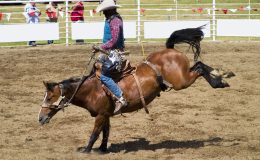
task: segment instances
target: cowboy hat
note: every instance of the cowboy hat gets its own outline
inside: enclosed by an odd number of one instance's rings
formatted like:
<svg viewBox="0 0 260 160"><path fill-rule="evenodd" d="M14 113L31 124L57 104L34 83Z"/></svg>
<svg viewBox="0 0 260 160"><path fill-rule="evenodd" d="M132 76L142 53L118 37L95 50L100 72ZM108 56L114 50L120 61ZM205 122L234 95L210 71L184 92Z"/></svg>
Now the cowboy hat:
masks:
<svg viewBox="0 0 260 160"><path fill-rule="evenodd" d="M120 5L116 5L114 1L115 0L105 0L97 7L96 12L100 12L106 10L117 8L122 7Z"/></svg>

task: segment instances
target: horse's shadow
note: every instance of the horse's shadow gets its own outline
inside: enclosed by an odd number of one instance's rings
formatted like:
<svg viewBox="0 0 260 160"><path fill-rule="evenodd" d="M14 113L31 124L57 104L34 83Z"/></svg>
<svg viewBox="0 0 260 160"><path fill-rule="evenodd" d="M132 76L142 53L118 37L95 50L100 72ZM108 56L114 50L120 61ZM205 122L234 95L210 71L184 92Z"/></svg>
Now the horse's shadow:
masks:
<svg viewBox="0 0 260 160"><path fill-rule="evenodd" d="M125 153L131 152L135 152L141 150L149 150L154 151L158 149L169 149L188 148L198 148L211 145L219 145L220 142L224 140L223 139L219 137L214 137L206 140L194 140L182 141L168 140L153 144L150 144L150 141L148 141L144 138L134 138L133 137L134 141L130 141L122 143L116 144L111 144L111 145L108 150L110 151L108 152L116 153L121 151L125 151Z"/></svg>

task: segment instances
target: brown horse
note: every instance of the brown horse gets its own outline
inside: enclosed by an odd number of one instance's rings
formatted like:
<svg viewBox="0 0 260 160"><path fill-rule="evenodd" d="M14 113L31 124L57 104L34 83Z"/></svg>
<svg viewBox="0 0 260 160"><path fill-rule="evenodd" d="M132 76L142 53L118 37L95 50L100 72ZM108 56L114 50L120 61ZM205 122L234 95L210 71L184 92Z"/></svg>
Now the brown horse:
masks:
<svg viewBox="0 0 260 160"><path fill-rule="evenodd" d="M118 84L122 88L124 95L128 102L128 106L122 109L122 113L132 112L140 109L144 107L143 103L148 104L160 94L160 92L169 87L178 90L185 89L195 82L198 77L203 76L213 88L222 88L230 86L221 80L223 78L210 74L214 69L200 62L196 62L194 66L190 67L188 58L182 53L174 49L174 44L186 42L192 46L196 59L198 58L200 51L200 42L204 36L200 26L199 28L192 28L175 31L169 38L166 43L166 49L150 54L145 62L140 63L136 68L135 74L139 82L139 89L134 77L130 75L122 79ZM63 107L52 105L61 97L65 102L61 101L62 104L68 101L75 105L86 109L90 112L91 116L95 117L95 125L87 146L78 148L78 152L89 153L91 150L93 145L100 135L101 131L103 131L103 138L99 149L103 152L107 151L107 146L110 127L110 117L113 116L114 104L110 96L108 96L104 90L100 81L94 74L90 74L83 82L80 78L64 80L58 83L51 82L45 83L46 91L42 106L39 115L39 122L42 124L48 123L53 116ZM82 83L79 89L77 91L78 85ZM144 101L142 103L142 97Z"/></svg>

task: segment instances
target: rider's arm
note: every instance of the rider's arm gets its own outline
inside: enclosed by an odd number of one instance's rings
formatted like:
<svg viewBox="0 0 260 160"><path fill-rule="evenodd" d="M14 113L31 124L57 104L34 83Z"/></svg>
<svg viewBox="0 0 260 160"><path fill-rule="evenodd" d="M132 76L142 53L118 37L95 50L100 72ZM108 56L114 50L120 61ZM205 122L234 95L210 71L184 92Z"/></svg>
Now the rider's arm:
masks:
<svg viewBox="0 0 260 160"><path fill-rule="evenodd" d="M101 45L101 48L105 50L113 49L111 48L116 44L119 37L120 31L120 26L122 25L122 21L118 18L113 18L115 19L111 20L110 25L111 36L112 36L111 40L110 40L107 42Z"/></svg>

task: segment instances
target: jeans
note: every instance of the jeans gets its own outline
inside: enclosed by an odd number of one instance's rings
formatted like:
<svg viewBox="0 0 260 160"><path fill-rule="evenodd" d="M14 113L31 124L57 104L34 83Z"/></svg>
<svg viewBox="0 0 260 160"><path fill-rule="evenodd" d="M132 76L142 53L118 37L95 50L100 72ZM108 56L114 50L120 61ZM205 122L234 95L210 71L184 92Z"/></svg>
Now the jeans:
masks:
<svg viewBox="0 0 260 160"><path fill-rule="evenodd" d="M49 44L53 44L55 42L52 40L48 40L47 43Z"/></svg>
<svg viewBox="0 0 260 160"><path fill-rule="evenodd" d="M36 45L36 41L29 41L28 44L30 46Z"/></svg>
<svg viewBox="0 0 260 160"><path fill-rule="evenodd" d="M102 74L101 75L100 79L103 84L107 87L108 87L111 92L117 97L119 98L122 97L123 92L122 91L119 86L115 83L113 79L109 77Z"/></svg>

